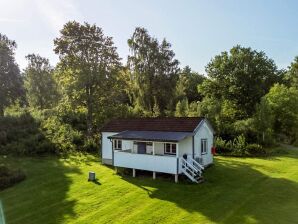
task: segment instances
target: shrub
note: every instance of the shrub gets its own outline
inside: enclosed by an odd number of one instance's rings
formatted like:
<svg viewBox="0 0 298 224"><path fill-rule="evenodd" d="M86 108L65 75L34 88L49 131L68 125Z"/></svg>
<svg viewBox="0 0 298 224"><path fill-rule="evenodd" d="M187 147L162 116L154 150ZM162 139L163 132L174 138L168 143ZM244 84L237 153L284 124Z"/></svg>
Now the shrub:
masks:
<svg viewBox="0 0 298 224"><path fill-rule="evenodd" d="M94 138L87 138L84 143L83 148L84 151L89 152L93 152L98 151L98 144Z"/></svg>
<svg viewBox="0 0 298 224"><path fill-rule="evenodd" d="M228 154L232 152L232 149L227 142L228 141L226 141L219 137L218 136L215 140L216 153L217 152L219 154Z"/></svg>
<svg viewBox="0 0 298 224"><path fill-rule="evenodd" d="M4 118L0 118L0 154L6 154L29 155L49 153L64 153L70 151L76 151L80 150L90 152L98 151L99 143L98 135L86 138L83 131L74 128L74 124L76 127L80 127L82 117L80 117L76 120L74 116L67 117L57 116L57 112L53 110L48 110L46 111L32 111L30 115L28 112L19 113L12 116L8 115ZM72 124L66 122L68 121L74 123Z"/></svg>
<svg viewBox="0 0 298 224"><path fill-rule="evenodd" d="M233 141L232 148L233 146L233 151L232 151L234 155L241 155L245 154L246 146L247 145L246 140L244 136L245 135L239 135L241 136L237 136Z"/></svg>
<svg viewBox="0 0 298 224"><path fill-rule="evenodd" d="M216 152L219 154L225 155L240 156L255 156L266 155L266 151L261 145L257 144L248 144L245 139L244 135L239 135L241 136L238 136L232 140L228 141L224 140L221 138L216 138L215 141Z"/></svg>
<svg viewBox="0 0 298 224"><path fill-rule="evenodd" d="M266 151L261 145L257 144L247 144L246 148L245 149L246 153L249 155L266 155Z"/></svg>
<svg viewBox="0 0 298 224"><path fill-rule="evenodd" d="M25 174L20 170L11 170L9 169L5 166L1 165L0 168L0 190L2 190L9 187L14 185L22 181L26 178Z"/></svg>

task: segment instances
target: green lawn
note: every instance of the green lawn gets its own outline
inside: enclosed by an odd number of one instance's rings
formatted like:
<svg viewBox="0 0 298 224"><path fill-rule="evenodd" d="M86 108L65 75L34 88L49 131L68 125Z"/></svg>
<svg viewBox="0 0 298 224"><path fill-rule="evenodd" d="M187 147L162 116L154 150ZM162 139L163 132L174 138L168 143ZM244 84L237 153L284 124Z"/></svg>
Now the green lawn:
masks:
<svg viewBox="0 0 298 224"><path fill-rule="evenodd" d="M237 223L298 223L298 151L291 150L287 155L265 159L261 158L237 158L217 157L215 164L205 172L206 182L199 185L184 183L174 184L174 178L167 180L156 179L155 181L148 177L122 177L115 174L113 170L100 164L95 157L91 156L74 157L68 160L58 159L54 157L38 158L1 158L0 163L22 168L27 173L27 179L13 187L0 192L2 202L7 223L37 224L46 223L184 223L224 223L228 224ZM89 170L94 170L99 178L99 184L87 182L87 174Z"/></svg>

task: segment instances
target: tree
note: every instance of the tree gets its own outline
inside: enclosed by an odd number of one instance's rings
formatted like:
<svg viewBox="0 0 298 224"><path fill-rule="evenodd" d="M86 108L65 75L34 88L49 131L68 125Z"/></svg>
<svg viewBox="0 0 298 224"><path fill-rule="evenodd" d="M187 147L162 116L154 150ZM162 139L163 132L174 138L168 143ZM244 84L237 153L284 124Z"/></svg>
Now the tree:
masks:
<svg viewBox="0 0 298 224"><path fill-rule="evenodd" d="M296 56L294 60L291 64L288 69L288 72L286 74L286 81L288 82L289 86L295 87L298 88L298 56Z"/></svg>
<svg viewBox="0 0 298 224"><path fill-rule="evenodd" d="M160 44L157 39L150 36L146 29L138 27L128 41L129 48L131 53L128 57L128 67L131 72L131 78L134 83L133 94L133 104L145 111L149 111L150 113L154 113L154 105L156 104L155 108L159 108L161 115L165 114L166 109L171 110L173 109L174 98L175 90L174 86L176 85L179 68L178 67L179 61L174 59L175 53L170 49L172 45L164 39Z"/></svg>
<svg viewBox="0 0 298 224"><path fill-rule="evenodd" d="M254 126L256 130L258 137L259 141L263 144L272 144L272 138L273 126L274 118L273 114L272 109L269 104L265 97L263 97L256 107L256 112L254 116Z"/></svg>
<svg viewBox="0 0 298 224"><path fill-rule="evenodd" d="M187 117L188 115L188 109L189 111L188 105L188 101L186 98L182 100L177 102L176 107L175 116L178 117Z"/></svg>
<svg viewBox="0 0 298 224"><path fill-rule="evenodd" d="M271 88L269 93L265 97L265 98L272 110L274 117L274 129L275 133L284 135L293 142L298 136L297 134L298 132L298 89L293 87L287 87L282 84L276 84Z"/></svg>
<svg viewBox="0 0 298 224"><path fill-rule="evenodd" d="M282 72L278 70L273 60L267 57L263 51L259 52L250 48L246 48L239 46L234 47L228 52L224 52L214 57L206 67L206 71L209 78L204 84L199 87L200 93L216 98L222 98L235 103L240 112L238 119L249 118L255 111L255 107L256 103L260 102L261 97L265 95L275 83L282 81Z"/></svg>
<svg viewBox="0 0 298 224"><path fill-rule="evenodd" d="M206 78L202 75L199 74L195 72L192 72L189 66L186 66L179 75L179 76L176 87L176 92L177 100L180 100L186 97L190 103L196 101L201 101L203 97L198 91L197 88L198 85L203 83L203 82Z"/></svg>
<svg viewBox="0 0 298 224"><path fill-rule="evenodd" d="M50 108L56 103L58 99L58 95L57 86L53 76L53 69L50 64L48 59L42 57L38 55L32 54L25 56L29 63L24 73L25 75L25 79L24 83L26 91L27 99L30 106L42 109Z"/></svg>
<svg viewBox="0 0 298 224"><path fill-rule="evenodd" d="M61 31L61 37L54 39L55 53L59 54L60 61L58 65L58 72L57 76L60 84L69 101L79 110L86 110L86 123L88 136L92 135L95 115L105 117L109 112L107 109L114 105L115 96L117 89L117 76L120 66L120 59L116 51L112 38L104 35L103 30L95 25L91 25L87 23L82 24L74 21L65 24Z"/></svg>
<svg viewBox="0 0 298 224"><path fill-rule="evenodd" d="M21 77L19 68L15 61L14 52L17 46L15 41L10 40L4 35L0 34L0 117L4 117L4 109L11 104L17 99L22 96L24 92L23 87L22 77Z"/></svg>

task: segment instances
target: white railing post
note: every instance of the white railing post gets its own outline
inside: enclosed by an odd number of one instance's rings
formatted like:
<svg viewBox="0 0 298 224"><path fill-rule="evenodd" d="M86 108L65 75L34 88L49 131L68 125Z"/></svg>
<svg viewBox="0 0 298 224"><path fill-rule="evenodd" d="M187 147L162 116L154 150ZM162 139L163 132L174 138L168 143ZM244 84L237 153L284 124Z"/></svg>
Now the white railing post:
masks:
<svg viewBox="0 0 298 224"><path fill-rule="evenodd" d="M152 142L152 154L155 155L155 142Z"/></svg>

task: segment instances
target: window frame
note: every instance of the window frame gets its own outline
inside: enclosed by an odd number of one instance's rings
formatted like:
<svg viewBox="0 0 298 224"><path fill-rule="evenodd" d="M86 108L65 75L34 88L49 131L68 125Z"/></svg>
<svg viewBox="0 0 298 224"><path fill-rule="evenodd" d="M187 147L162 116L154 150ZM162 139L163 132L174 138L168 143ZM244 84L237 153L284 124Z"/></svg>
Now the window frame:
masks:
<svg viewBox="0 0 298 224"><path fill-rule="evenodd" d="M201 155L203 155L207 154L208 150L208 139L207 138L203 138L202 140L201 138ZM205 148L203 147L205 146ZM204 144L205 142L205 145Z"/></svg>
<svg viewBox="0 0 298 224"><path fill-rule="evenodd" d="M118 139L114 139L113 142L113 149L116 150L122 150L122 140Z"/></svg>
<svg viewBox="0 0 298 224"><path fill-rule="evenodd" d="M164 143L164 154L171 155L176 155L177 151L177 144L175 143ZM169 152L167 147L167 146L169 146ZM174 149L173 147L174 144ZM174 151L176 152L173 152Z"/></svg>

